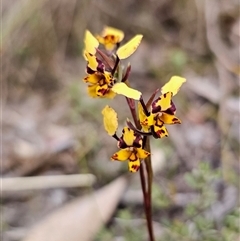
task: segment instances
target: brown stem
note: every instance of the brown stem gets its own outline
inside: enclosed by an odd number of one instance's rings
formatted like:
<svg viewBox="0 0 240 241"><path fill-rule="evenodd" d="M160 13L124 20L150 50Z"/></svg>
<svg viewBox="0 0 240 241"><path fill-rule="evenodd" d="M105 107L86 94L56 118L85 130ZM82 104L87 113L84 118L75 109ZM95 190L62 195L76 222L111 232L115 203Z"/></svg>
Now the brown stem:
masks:
<svg viewBox="0 0 240 241"><path fill-rule="evenodd" d="M152 186L153 176L152 167L151 156L149 156L145 159L145 163L147 172L148 181L147 196L147 212L149 216L149 220L152 220ZM146 138L146 145L145 150L148 150L146 151L151 152L150 143L150 141L148 137L144 137ZM154 241L153 230L152 224L151 226L151 230L150 228L149 233L151 239L149 240Z"/></svg>
<svg viewBox="0 0 240 241"><path fill-rule="evenodd" d="M141 128L139 121L138 123L138 119L136 113L135 104L134 100L130 99L126 97L126 100L130 109L132 117L133 117L134 123L138 130L139 129Z"/></svg>
<svg viewBox="0 0 240 241"><path fill-rule="evenodd" d="M152 223L152 206L151 202L152 188L152 173L151 156L150 156L146 158L145 163L148 177L147 190L146 189L146 183L144 171L143 166L143 161L141 164L139 174L140 172L141 185L143 194L144 204L145 213L147 221L147 225L149 237L149 241L155 241L154 237ZM136 115L135 102L133 106L133 104L129 98L126 98L129 107L135 124L138 129L141 130L141 126ZM150 139L145 136L144 135L143 148L146 144L146 150L150 152L150 144L149 140Z"/></svg>
<svg viewBox="0 0 240 241"><path fill-rule="evenodd" d="M149 201L149 196L147 191L146 190L146 185L144 171L142 163L140 166L140 171L139 169L141 184L143 194L144 204L145 213L147 221L147 225L149 236L149 241L154 241L154 238L152 224L151 206L151 199ZM150 210L149 208L150 206Z"/></svg>

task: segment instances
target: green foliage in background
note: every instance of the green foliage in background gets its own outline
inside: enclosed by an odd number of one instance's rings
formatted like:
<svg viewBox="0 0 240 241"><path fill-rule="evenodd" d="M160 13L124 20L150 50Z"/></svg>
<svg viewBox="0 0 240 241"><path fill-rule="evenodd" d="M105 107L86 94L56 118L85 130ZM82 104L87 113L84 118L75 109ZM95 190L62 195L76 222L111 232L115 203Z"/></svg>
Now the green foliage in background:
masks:
<svg viewBox="0 0 240 241"><path fill-rule="evenodd" d="M187 204L183 209L181 214L177 215L177 218L172 219L164 217L156 217L152 218L159 222L159 228L161 235L155 240L160 241L237 241L239 236L240 210L239 208L235 208L230 214L226 215L222 221L217 223L213 220L207 219L206 214L218 198L214 184L221 179L221 173L219 169L212 169L207 162L201 162L198 167L189 172L185 173L184 177L185 181L193 190L196 194L197 198ZM134 216L134 213L129 208L125 208L117 213L117 217L116 220L121 220L120 225L118 221L116 227L112 229L112 225L109 229L103 229L100 233L96 241L118 240L116 237L121 237L119 240L130 241L144 241L144 237L146 238L143 233L144 228L139 227ZM158 183L153 183L153 209L160 210L167 210L174 204L165 188L161 187ZM157 222L155 222L155 230L157 227Z"/></svg>

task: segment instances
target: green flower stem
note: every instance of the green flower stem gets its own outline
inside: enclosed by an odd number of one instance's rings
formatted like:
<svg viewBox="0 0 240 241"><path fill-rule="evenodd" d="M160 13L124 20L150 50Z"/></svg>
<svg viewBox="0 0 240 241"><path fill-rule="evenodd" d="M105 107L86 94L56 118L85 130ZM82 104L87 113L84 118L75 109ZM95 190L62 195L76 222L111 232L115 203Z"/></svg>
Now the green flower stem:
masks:
<svg viewBox="0 0 240 241"><path fill-rule="evenodd" d="M145 213L147 221L147 225L149 237L149 241L155 241L154 237L152 223L152 205L151 201L152 189L152 177L153 179L151 160L151 156L150 156L145 159L146 170L147 172L147 181L148 179L147 186L147 191L146 188L146 181L144 172L143 163L141 163L139 172L140 174L141 185L143 194L144 204ZM129 107L136 127L137 127L137 129L141 130L141 126L138 120L136 112L135 103L133 106L132 100L128 98L126 98ZM150 152L150 143L149 138L145 136L144 138L143 145L147 147L144 149Z"/></svg>

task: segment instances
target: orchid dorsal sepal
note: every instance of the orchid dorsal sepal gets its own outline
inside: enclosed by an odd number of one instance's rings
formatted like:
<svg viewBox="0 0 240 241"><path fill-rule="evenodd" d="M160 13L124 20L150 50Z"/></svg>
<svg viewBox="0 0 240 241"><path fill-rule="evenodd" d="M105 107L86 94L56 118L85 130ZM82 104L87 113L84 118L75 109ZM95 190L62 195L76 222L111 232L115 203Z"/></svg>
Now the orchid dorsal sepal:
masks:
<svg viewBox="0 0 240 241"><path fill-rule="evenodd" d="M135 132L141 135L146 136L150 136L153 134L150 132L143 132L137 129L129 119L128 118L126 122L128 127Z"/></svg>
<svg viewBox="0 0 240 241"><path fill-rule="evenodd" d="M124 32L122 30L112 27L108 26L105 26L101 34L103 36L109 35L118 36L118 41L121 42L123 40L124 36Z"/></svg>
<svg viewBox="0 0 240 241"><path fill-rule="evenodd" d="M96 36L99 42L104 45L106 50L110 52L119 47L120 43L123 39L124 37L124 33L123 31L112 27L106 26L105 26L101 34Z"/></svg>

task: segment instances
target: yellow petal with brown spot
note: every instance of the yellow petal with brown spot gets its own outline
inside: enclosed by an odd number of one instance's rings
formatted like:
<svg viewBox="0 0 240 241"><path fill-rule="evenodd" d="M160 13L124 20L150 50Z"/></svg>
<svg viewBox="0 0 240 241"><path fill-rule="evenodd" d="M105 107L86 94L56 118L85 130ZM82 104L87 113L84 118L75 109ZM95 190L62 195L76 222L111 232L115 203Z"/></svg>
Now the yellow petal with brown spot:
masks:
<svg viewBox="0 0 240 241"><path fill-rule="evenodd" d="M137 148L137 152L139 159L144 159L150 155L150 153L149 152L144 150L145 149Z"/></svg>
<svg viewBox="0 0 240 241"><path fill-rule="evenodd" d="M159 125L154 125L154 131L158 137L159 138L168 137L168 132L166 128L163 124Z"/></svg>
<svg viewBox="0 0 240 241"><path fill-rule="evenodd" d="M85 52L86 59L88 62L88 67L94 71L97 71L97 68L98 64L97 59L95 55L92 55L87 52Z"/></svg>
<svg viewBox="0 0 240 241"><path fill-rule="evenodd" d="M114 160L119 161L124 161L128 160L128 159L132 152L127 149L121 149L121 150L113 154L114 155L110 158L114 161Z"/></svg>
<svg viewBox="0 0 240 241"><path fill-rule="evenodd" d="M104 36L111 35L115 36L118 40L118 42L121 42L123 40L124 36L124 32L121 30L108 26L106 26L106 28L105 26L101 35L104 37Z"/></svg>
<svg viewBox="0 0 240 241"><path fill-rule="evenodd" d="M172 93L170 92L168 92L160 96L158 102L157 100L156 106L160 106L160 111L164 111L171 107L171 103Z"/></svg>
<svg viewBox="0 0 240 241"><path fill-rule="evenodd" d="M83 79L85 83L97 84L100 78L101 77L97 74L95 73L93 74L89 74L88 76Z"/></svg>
<svg viewBox="0 0 240 241"><path fill-rule="evenodd" d="M138 110L139 120L141 125L144 132L148 132L151 125L153 125L154 121L154 114L151 113L150 116L147 117L140 102L138 102Z"/></svg>
<svg viewBox="0 0 240 241"><path fill-rule="evenodd" d="M140 163L141 164L139 159L135 160L137 161L129 161L128 164L129 171L134 173L138 171L140 167Z"/></svg>
<svg viewBox="0 0 240 241"><path fill-rule="evenodd" d="M164 124L181 124L181 120L174 115L172 115L165 113L161 113L163 114L159 117L162 122L164 122Z"/></svg>

